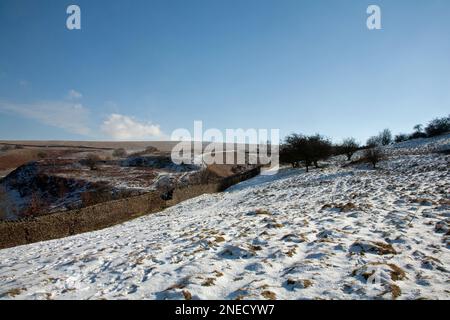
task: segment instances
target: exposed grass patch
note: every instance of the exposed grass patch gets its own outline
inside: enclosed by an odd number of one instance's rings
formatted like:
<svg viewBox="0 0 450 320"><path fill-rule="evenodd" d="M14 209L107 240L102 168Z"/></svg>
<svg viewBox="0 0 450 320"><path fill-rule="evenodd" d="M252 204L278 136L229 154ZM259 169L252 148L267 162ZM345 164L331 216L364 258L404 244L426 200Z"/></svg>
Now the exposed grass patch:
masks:
<svg viewBox="0 0 450 320"><path fill-rule="evenodd" d="M433 200L425 198L415 198L410 200L411 203L416 203L422 206L430 206L435 204L435 202Z"/></svg>
<svg viewBox="0 0 450 320"><path fill-rule="evenodd" d="M184 289L187 285L189 281L189 278L185 278L183 279L177 283L172 285L165 290L166 291L178 289Z"/></svg>
<svg viewBox="0 0 450 320"><path fill-rule="evenodd" d="M391 292L392 298L393 299L397 299L402 293L402 292L399 286L398 286L394 284L390 284L389 288Z"/></svg>
<svg viewBox="0 0 450 320"><path fill-rule="evenodd" d="M284 235L281 239L283 241L290 242L294 242L299 243L308 241L304 234L301 234L297 235L293 233L292 233Z"/></svg>
<svg viewBox="0 0 450 320"><path fill-rule="evenodd" d="M256 211L255 209L255 214L258 215L271 215L273 214L269 211L264 209L257 209Z"/></svg>
<svg viewBox="0 0 450 320"><path fill-rule="evenodd" d="M262 247L258 245L249 245L249 247L250 251L254 252L257 251L261 251L262 249Z"/></svg>
<svg viewBox="0 0 450 320"><path fill-rule="evenodd" d="M387 264L391 269L391 279L394 281L402 280L407 277L405 271L396 265L394 264L389 263Z"/></svg>
<svg viewBox="0 0 450 320"><path fill-rule="evenodd" d="M293 257L296 253L296 247L293 247L289 249L285 254L290 257Z"/></svg>
<svg viewBox="0 0 450 320"><path fill-rule="evenodd" d="M200 285L205 286L209 286L207 287L214 285L215 285L215 278L208 278Z"/></svg>
<svg viewBox="0 0 450 320"><path fill-rule="evenodd" d="M276 294L274 292L267 290L266 290L261 293L261 294L265 299L272 300L276 300Z"/></svg>
<svg viewBox="0 0 450 320"><path fill-rule="evenodd" d="M186 301L187 300L191 300L192 298L192 294L187 290L183 290L182 293Z"/></svg>
<svg viewBox="0 0 450 320"><path fill-rule="evenodd" d="M276 228L282 228L283 226L283 224L275 222L271 222L267 224L266 227L267 228L271 229Z"/></svg>
<svg viewBox="0 0 450 320"><path fill-rule="evenodd" d="M296 279L288 278L288 279L286 282L287 285L293 287L302 288L300 289L305 289L313 285L312 281L307 279Z"/></svg>
<svg viewBox="0 0 450 320"><path fill-rule="evenodd" d="M392 281L400 281L407 278L406 273L403 269L396 265L392 263L372 262L354 270L353 269L352 276L360 275L366 280L373 276L377 269L370 266L376 266L381 268L383 266L387 267L386 271L389 272Z"/></svg>
<svg viewBox="0 0 450 320"><path fill-rule="evenodd" d="M372 253L380 255L395 254L398 252L394 249L392 245L387 243L376 241L366 241L358 240L353 243L350 248L350 252L363 253Z"/></svg>
<svg viewBox="0 0 450 320"><path fill-rule="evenodd" d="M225 238L221 236L217 236L216 238L215 236L215 241L216 243L220 243L225 241Z"/></svg>
<svg viewBox="0 0 450 320"><path fill-rule="evenodd" d="M212 271L214 272L217 278L219 277L223 277L221 276L225 275L221 272L216 270Z"/></svg>
<svg viewBox="0 0 450 320"><path fill-rule="evenodd" d="M323 206L322 206L321 210L331 209L335 209L339 211L340 212L347 212L354 211L359 209L359 207L354 204L355 203L349 202L345 204L341 203L338 203L326 204Z"/></svg>
<svg viewBox="0 0 450 320"><path fill-rule="evenodd" d="M11 289L2 294L1 296L6 296L13 297L13 298L19 295L24 291L27 289L23 288L14 288L12 289Z"/></svg>

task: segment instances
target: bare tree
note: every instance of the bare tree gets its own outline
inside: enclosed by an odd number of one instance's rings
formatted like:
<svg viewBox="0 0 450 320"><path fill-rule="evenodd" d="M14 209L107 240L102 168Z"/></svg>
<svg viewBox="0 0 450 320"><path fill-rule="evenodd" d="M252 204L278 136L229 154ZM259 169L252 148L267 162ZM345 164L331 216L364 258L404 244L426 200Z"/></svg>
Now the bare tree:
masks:
<svg viewBox="0 0 450 320"><path fill-rule="evenodd" d="M359 145L354 138L346 138L348 139L344 139L342 144L339 147L340 151L347 156L347 160L350 161L354 153L358 150L360 146Z"/></svg>
<svg viewBox="0 0 450 320"><path fill-rule="evenodd" d="M332 145L331 141L324 137L319 134L316 134L316 135L308 137L308 149L310 152L312 161L316 168L319 168L318 161L327 159L332 153Z"/></svg>
<svg viewBox="0 0 450 320"><path fill-rule="evenodd" d="M384 146L388 145L392 143L392 134L390 130L388 129L384 129L379 135L379 140L383 146Z"/></svg>
<svg viewBox="0 0 450 320"><path fill-rule="evenodd" d="M305 165L307 173L312 163L318 168L318 161L328 158L332 152L332 145L330 141L318 134L313 136L306 136L299 134L292 134L286 138L280 149L280 161L284 163L289 163L294 167L298 167L300 162Z"/></svg>
<svg viewBox="0 0 450 320"><path fill-rule="evenodd" d="M449 116L435 119L430 122L425 129L426 133L429 137L431 137L443 134L448 133L450 132L450 114Z"/></svg>
<svg viewBox="0 0 450 320"><path fill-rule="evenodd" d="M413 127L414 131L413 133L409 135L409 139L427 138L427 134L423 131L423 125L419 124L418 124Z"/></svg>
<svg viewBox="0 0 450 320"><path fill-rule="evenodd" d="M378 146L384 146L388 145L392 143L392 134L390 130L389 129L385 129L376 136L371 137L367 140L366 145L368 148L372 148Z"/></svg>
<svg viewBox="0 0 450 320"><path fill-rule="evenodd" d="M381 145L381 143L378 136L371 136L373 137L368 138L366 143L366 147L369 148L373 148Z"/></svg>
<svg viewBox="0 0 450 320"><path fill-rule="evenodd" d="M364 159L370 163L372 164L374 169L376 168L376 164L382 160L384 156L380 148L374 147L375 148L370 148L365 150L364 153Z"/></svg>
<svg viewBox="0 0 450 320"><path fill-rule="evenodd" d="M423 132L422 129L423 131L423 126L422 124L418 124L413 127L413 128L415 132L419 132L419 133Z"/></svg>
<svg viewBox="0 0 450 320"><path fill-rule="evenodd" d="M290 144L286 142L282 144L281 143L279 152L280 162L282 163L291 164L293 168L297 167L299 162L298 157L296 157L295 151L293 145Z"/></svg>
<svg viewBox="0 0 450 320"><path fill-rule="evenodd" d="M303 135L299 134L291 134L285 138L285 140L280 149L280 160L284 163L290 163L294 167L298 167L301 162L305 162L304 163L308 171L310 163L311 165L311 160L308 156L309 154L306 149L308 148L307 138Z"/></svg>

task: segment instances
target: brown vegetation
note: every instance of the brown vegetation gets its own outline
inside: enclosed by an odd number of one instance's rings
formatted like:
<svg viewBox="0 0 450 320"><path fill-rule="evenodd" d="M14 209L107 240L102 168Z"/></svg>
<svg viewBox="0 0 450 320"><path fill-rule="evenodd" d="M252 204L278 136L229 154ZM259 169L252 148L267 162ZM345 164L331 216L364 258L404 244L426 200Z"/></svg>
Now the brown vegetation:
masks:
<svg viewBox="0 0 450 320"><path fill-rule="evenodd" d="M73 150L52 150L32 149L12 149L7 152L0 154L0 171L6 170L10 169L11 170L32 161L40 160L44 152L47 158L57 158L69 154L73 152Z"/></svg>
<svg viewBox="0 0 450 320"><path fill-rule="evenodd" d="M31 199L28 206L24 212L21 214L25 217L35 217L39 215L44 213L48 208L48 204L36 193L31 194Z"/></svg>
<svg viewBox="0 0 450 320"><path fill-rule="evenodd" d="M322 206L321 210L330 209L336 209L340 211L341 212L348 212L360 209L354 204L355 203L349 202L345 204L341 203L326 204L323 206Z"/></svg>
<svg viewBox="0 0 450 320"><path fill-rule="evenodd" d="M350 251L353 252L370 253L374 253L380 255L393 254L397 254L397 252L393 247L391 244L386 243L378 241L366 241L358 240L360 241L355 241L351 246Z"/></svg>
<svg viewBox="0 0 450 320"><path fill-rule="evenodd" d="M90 169L91 170L97 170L98 168L98 164L101 160L99 156L96 154L89 154L84 161L84 162Z"/></svg>
<svg viewBox="0 0 450 320"><path fill-rule="evenodd" d="M272 300L276 300L276 294L274 292L267 290L266 290L261 293L261 294L265 299Z"/></svg>
<svg viewBox="0 0 450 320"><path fill-rule="evenodd" d="M402 292L399 286L395 284L389 284L389 288L391 292L392 298L392 299L396 299L400 296Z"/></svg>
<svg viewBox="0 0 450 320"><path fill-rule="evenodd" d="M123 148L118 148L120 149L115 149L112 154L114 157L119 158L126 157L127 153L125 149Z"/></svg>

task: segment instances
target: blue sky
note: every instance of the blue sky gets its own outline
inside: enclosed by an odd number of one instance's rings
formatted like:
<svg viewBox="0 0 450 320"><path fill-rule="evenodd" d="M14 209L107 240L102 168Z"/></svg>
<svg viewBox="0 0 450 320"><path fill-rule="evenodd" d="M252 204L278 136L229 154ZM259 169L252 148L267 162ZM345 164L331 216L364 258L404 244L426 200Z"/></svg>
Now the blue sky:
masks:
<svg viewBox="0 0 450 320"><path fill-rule="evenodd" d="M448 114L450 109L450 0L398 0L392 1L338 0L143 0L123 1L1 0L0 8L0 139L106 140L165 139L176 128L193 129L193 120L202 120L205 128L280 128L282 136L294 132L310 134L320 132L336 141L352 135L361 141L387 127L395 133L412 130L414 125ZM382 30L369 31L366 27L366 9L369 4L378 4L382 11ZM66 27L66 9L71 3L81 6L82 29L69 31Z"/></svg>

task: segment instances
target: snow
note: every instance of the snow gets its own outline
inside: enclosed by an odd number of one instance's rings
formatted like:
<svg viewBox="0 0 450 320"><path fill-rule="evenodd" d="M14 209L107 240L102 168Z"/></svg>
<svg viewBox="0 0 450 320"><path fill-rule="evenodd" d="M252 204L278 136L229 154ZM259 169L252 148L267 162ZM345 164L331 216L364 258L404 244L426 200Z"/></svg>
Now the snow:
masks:
<svg viewBox="0 0 450 320"><path fill-rule="evenodd" d="M401 149L401 153L394 152L374 170L361 166L342 167L333 161L325 168L307 173L302 169L283 169L274 176L259 176L232 187L226 192L194 198L158 213L146 216L107 229L57 240L0 250L0 297L4 299L183 299L353 299L450 299L450 238L448 232L450 221L450 191L449 156L444 154L417 152L417 146L396 146L386 150Z"/></svg>
<svg viewBox="0 0 450 320"><path fill-rule="evenodd" d="M400 143L394 144L387 148L391 150L391 151L396 150L401 150L408 153L424 153L434 151L446 151L450 150L450 134L442 135L430 138L422 138L410 140L405 141Z"/></svg>

